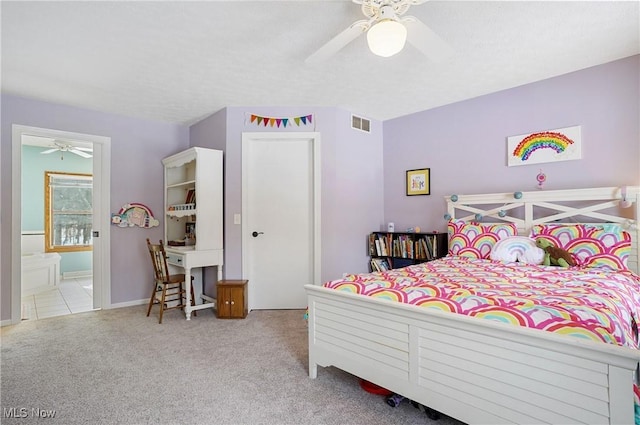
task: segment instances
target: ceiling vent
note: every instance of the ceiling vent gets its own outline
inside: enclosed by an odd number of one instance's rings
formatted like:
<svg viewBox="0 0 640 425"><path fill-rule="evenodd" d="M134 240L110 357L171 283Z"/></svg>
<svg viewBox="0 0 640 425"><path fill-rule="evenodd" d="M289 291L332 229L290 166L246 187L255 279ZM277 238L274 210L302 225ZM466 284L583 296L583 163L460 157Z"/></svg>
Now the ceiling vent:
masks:
<svg viewBox="0 0 640 425"><path fill-rule="evenodd" d="M355 129L370 133L370 120L360 117L353 115L352 116L352 128Z"/></svg>

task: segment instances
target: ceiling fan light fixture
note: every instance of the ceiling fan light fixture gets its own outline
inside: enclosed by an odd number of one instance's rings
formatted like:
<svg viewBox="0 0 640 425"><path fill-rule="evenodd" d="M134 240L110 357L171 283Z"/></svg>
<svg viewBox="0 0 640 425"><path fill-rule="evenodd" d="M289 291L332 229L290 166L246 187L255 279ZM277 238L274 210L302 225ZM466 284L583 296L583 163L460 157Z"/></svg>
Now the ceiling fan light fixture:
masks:
<svg viewBox="0 0 640 425"><path fill-rule="evenodd" d="M392 56L400 52L404 47L407 37L407 28L401 23L392 19L386 19L380 21L369 29L367 33L367 41L371 52L379 56L386 57Z"/></svg>

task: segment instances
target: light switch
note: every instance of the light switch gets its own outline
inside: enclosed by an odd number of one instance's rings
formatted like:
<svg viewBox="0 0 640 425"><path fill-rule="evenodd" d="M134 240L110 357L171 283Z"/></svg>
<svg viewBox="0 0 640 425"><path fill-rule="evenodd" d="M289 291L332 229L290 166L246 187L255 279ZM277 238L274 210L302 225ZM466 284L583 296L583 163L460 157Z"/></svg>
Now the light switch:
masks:
<svg viewBox="0 0 640 425"><path fill-rule="evenodd" d="M238 225L241 224L241 214L236 213L235 215L234 213L234 224Z"/></svg>

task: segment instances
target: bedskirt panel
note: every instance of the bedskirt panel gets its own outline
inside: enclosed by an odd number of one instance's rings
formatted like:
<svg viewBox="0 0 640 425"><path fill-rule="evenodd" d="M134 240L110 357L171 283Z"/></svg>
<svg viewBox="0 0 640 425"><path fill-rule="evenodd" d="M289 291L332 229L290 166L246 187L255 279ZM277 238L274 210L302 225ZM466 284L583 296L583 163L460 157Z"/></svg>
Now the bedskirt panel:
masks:
<svg viewBox="0 0 640 425"><path fill-rule="evenodd" d="M473 341L473 335L460 331L460 336L450 336L443 327L427 325L420 333L420 355L419 386L439 388L447 387L451 395L484 409L492 405L492 411L500 411L504 418L515 423L533 421L537 423L606 423L609 412L606 367L596 376L592 370L586 370L601 385L581 380L581 369L561 358L557 360L545 359L544 365L538 365L540 359L527 351L527 347L519 344L518 350L510 350L508 356L502 350L502 355L489 354L498 340ZM544 370L548 367L562 372Z"/></svg>
<svg viewBox="0 0 640 425"><path fill-rule="evenodd" d="M469 424L596 423L633 423L633 373L640 357L637 351L609 344L584 341L539 330L525 329L488 320L440 312L309 285L305 287L309 297L309 373L311 378L317 377L317 366L333 366Z"/></svg>
<svg viewBox="0 0 640 425"><path fill-rule="evenodd" d="M320 348L329 347L345 356L376 367L380 372L405 380L409 379L409 358L408 325L385 318L373 315L365 310L361 310L343 305L332 305L324 303L316 303L315 326L315 345ZM345 315L346 310L349 314Z"/></svg>

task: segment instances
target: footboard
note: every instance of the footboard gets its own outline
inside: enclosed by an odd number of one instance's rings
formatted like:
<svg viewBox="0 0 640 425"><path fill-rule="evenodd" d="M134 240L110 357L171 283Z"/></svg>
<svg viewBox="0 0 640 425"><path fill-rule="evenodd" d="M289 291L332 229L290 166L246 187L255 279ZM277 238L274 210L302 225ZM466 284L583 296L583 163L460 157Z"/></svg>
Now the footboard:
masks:
<svg viewBox="0 0 640 425"><path fill-rule="evenodd" d="M311 285L307 285L309 313L309 376L316 379L318 366L334 366L466 423L471 424L583 423L588 424L634 424L633 375L640 358L639 351L602 343L598 343L466 316L411 306Z"/></svg>

